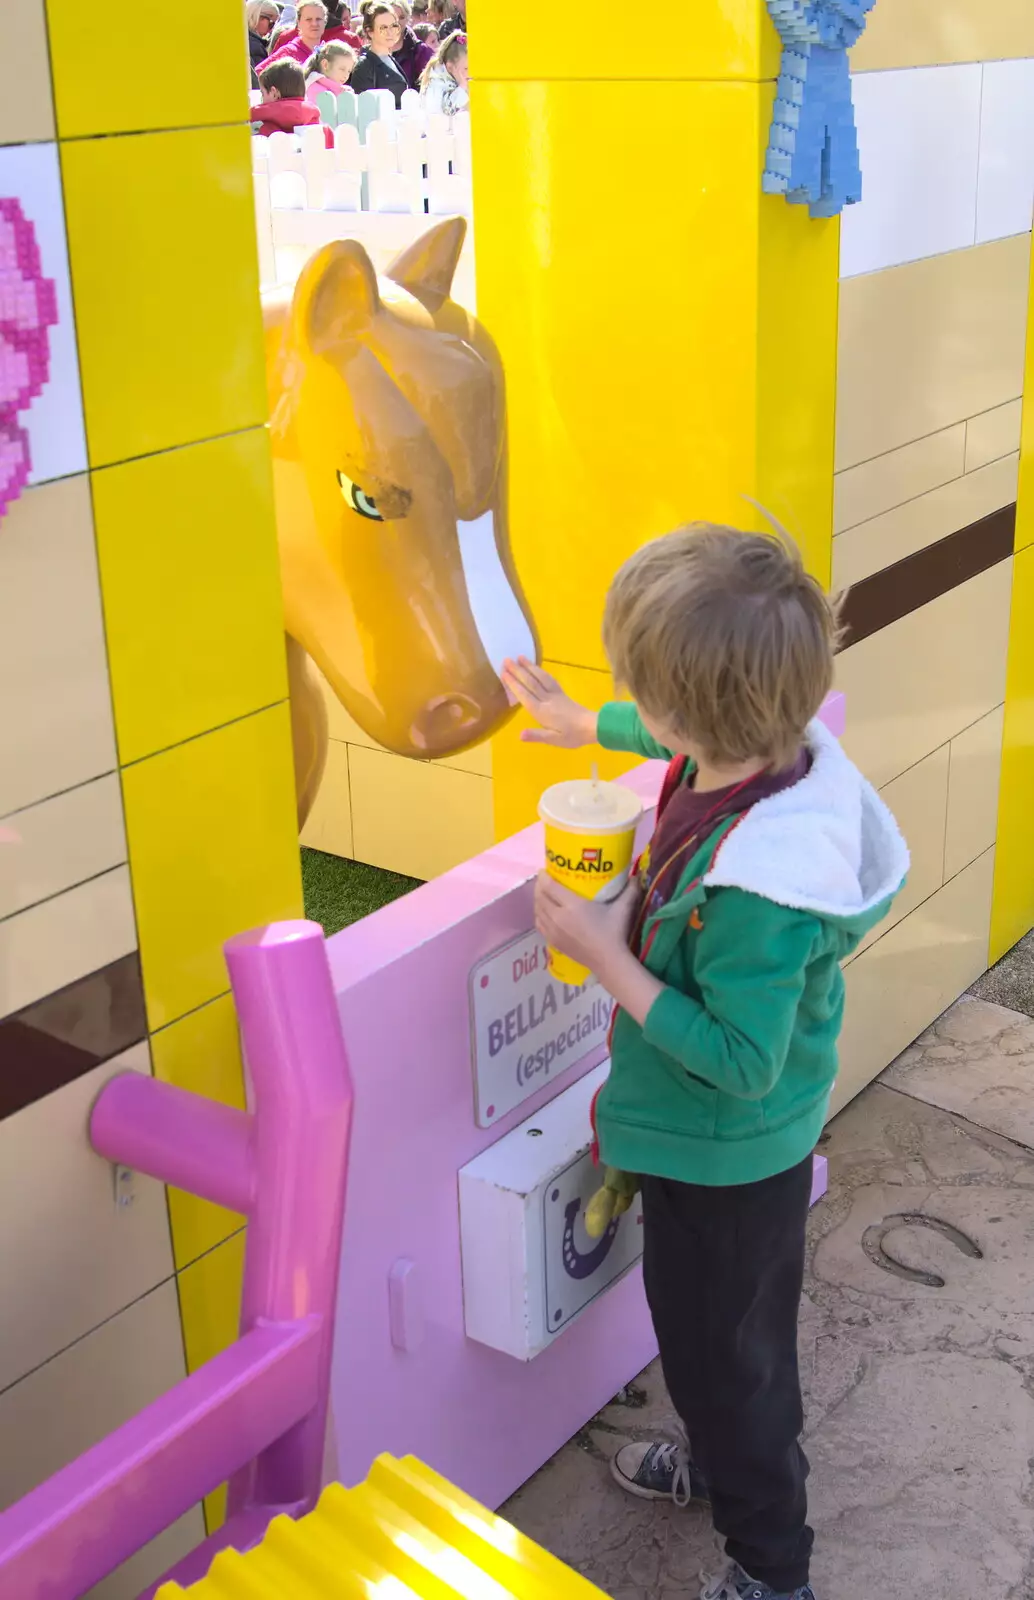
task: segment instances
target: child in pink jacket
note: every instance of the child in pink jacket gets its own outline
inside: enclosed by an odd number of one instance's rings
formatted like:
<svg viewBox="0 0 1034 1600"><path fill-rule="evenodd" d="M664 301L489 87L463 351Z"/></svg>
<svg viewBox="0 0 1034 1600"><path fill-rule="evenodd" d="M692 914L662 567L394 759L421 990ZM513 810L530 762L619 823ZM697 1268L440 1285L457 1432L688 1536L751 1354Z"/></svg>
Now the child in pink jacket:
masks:
<svg viewBox="0 0 1034 1600"><path fill-rule="evenodd" d="M356 52L346 44L336 41L322 44L311 56L305 66L306 100L314 103L319 92L327 92L336 95L353 92L347 84L357 59Z"/></svg>

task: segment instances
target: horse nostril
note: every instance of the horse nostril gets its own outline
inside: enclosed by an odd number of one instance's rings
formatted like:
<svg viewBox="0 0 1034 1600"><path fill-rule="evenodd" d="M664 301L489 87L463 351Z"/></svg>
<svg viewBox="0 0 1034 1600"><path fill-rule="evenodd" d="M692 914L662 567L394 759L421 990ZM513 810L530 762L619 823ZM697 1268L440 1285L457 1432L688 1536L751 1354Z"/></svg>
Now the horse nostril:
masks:
<svg viewBox="0 0 1034 1600"><path fill-rule="evenodd" d="M413 744L430 755L447 754L458 745L467 741L484 720L484 709L478 702L460 692L438 697L430 701L417 713L410 731Z"/></svg>

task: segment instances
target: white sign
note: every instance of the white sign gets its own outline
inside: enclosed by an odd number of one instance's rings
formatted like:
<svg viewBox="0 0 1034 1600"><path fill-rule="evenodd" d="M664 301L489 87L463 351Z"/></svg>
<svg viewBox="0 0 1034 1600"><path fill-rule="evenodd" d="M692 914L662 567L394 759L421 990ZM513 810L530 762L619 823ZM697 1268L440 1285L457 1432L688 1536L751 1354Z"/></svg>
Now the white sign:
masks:
<svg viewBox="0 0 1034 1600"><path fill-rule="evenodd" d="M536 931L522 934L475 965L469 979L476 1119L478 1127L492 1126L562 1071L582 1060L606 1040L613 1002L593 977L581 987L570 987L549 975L546 946Z"/></svg>
<svg viewBox="0 0 1034 1600"><path fill-rule="evenodd" d="M585 1152L547 1184L542 1196L543 1216L546 1324L551 1337L626 1271L641 1256L643 1245L641 1200L638 1194L629 1210L610 1224L600 1239L591 1240L584 1228L585 1206L599 1188L602 1174L593 1164L590 1152Z"/></svg>

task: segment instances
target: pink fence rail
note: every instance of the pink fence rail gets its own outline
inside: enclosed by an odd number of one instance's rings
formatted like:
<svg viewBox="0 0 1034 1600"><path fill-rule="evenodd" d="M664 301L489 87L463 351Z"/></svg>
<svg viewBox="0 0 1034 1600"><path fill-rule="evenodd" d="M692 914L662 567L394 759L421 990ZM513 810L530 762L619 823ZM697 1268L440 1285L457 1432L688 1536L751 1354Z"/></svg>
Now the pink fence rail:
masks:
<svg viewBox="0 0 1034 1600"><path fill-rule="evenodd" d="M255 1111L239 1112L135 1073L116 1077L100 1093L90 1121L94 1149L109 1159L245 1213L249 1220L239 1338L236 1343L0 1515L0 1600L75 1600L229 1477L229 1513L225 1526L168 1574L187 1584L205 1573L217 1547L249 1547L276 1513L302 1514L314 1505L320 1487L353 1096L322 931L316 924L299 921L274 924L230 940L226 953Z"/></svg>

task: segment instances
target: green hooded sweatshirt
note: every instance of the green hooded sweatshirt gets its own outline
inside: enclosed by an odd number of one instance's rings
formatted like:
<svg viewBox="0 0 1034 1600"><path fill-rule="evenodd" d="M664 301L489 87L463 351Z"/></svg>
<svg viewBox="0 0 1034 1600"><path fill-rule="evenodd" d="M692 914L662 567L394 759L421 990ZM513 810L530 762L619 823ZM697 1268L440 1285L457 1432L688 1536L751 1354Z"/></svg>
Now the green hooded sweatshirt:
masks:
<svg viewBox="0 0 1034 1600"><path fill-rule="evenodd" d="M844 997L841 963L886 913L909 868L908 850L891 813L821 722L813 721L806 732L812 767L800 781L725 821L688 860L670 900L646 919L642 936L643 964L665 984L642 1026L620 1010L613 1031L611 1072L597 1100L596 1125L602 1160L609 1167L708 1186L729 1186L761 1180L799 1164L813 1150L822 1129L835 1076ZM667 760L671 756L648 735L634 706L615 702L600 712L597 737L604 747Z"/></svg>

